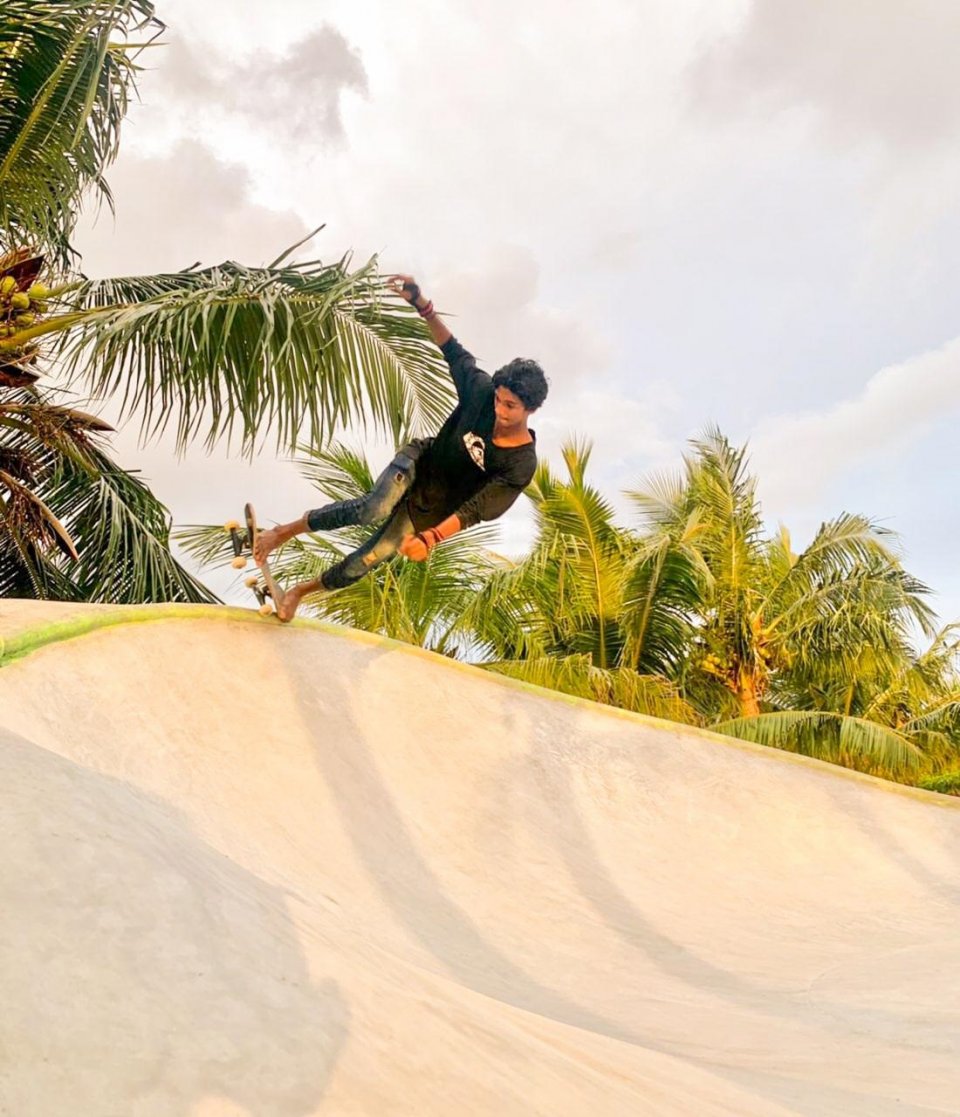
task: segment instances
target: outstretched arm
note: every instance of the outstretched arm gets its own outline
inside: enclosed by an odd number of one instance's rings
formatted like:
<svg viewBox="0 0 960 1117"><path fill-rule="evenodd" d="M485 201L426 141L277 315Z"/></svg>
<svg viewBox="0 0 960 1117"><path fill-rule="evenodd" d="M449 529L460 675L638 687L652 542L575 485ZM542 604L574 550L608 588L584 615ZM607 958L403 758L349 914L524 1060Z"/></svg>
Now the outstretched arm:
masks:
<svg viewBox="0 0 960 1117"><path fill-rule="evenodd" d="M482 382L490 382L488 374L477 368L475 357L459 343L436 312L431 301L425 298L413 277L408 275L390 276L390 285L397 294L416 307L427 323L432 337L446 360L460 400L462 401L476 390Z"/></svg>

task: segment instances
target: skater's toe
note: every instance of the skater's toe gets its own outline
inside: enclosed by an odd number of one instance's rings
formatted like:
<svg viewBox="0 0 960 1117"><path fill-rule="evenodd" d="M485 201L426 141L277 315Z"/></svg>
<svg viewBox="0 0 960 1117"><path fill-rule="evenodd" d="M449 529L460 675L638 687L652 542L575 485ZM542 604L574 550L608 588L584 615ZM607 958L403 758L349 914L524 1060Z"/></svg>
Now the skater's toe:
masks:
<svg viewBox="0 0 960 1117"><path fill-rule="evenodd" d="M278 617L281 622L288 623L295 617L298 601L288 593L281 595L279 600L275 602Z"/></svg>

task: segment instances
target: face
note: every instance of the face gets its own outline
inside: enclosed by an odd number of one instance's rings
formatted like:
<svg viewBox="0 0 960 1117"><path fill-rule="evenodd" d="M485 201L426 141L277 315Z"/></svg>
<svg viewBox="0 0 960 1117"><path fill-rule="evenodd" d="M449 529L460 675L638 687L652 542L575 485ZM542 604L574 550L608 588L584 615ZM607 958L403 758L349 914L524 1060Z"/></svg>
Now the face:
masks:
<svg viewBox="0 0 960 1117"><path fill-rule="evenodd" d="M495 414L498 427L502 429L522 426L530 413L525 409L521 400L514 393L504 386L497 386L495 393Z"/></svg>

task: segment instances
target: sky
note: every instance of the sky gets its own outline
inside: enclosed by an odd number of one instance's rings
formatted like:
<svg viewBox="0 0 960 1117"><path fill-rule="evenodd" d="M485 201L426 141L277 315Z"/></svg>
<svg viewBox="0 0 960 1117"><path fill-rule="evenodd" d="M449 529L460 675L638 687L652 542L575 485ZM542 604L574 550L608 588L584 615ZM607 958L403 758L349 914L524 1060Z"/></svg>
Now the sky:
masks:
<svg viewBox="0 0 960 1117"><path fill-rule="evenodd" d="M229 260L264 265L319 225L326 226L297 256L333 262L350 249L357 264L376 254L384 272L412 272L461 340L490 372L516 355L539 359L551 382L550 396L534 421L540 453L562 474L561 447L574 437L594 444L588 477L615 503L624 524L635 523L627 493L655 473L678 470L691 441L713 426L748 451L769 530L785 523L800 550L822 522L844 512L862 513L898 534L906 567L935 591L930 600L943 621L960 620L960 551L955 428L960 416L960 86L954 77L960 6L945 0L595 0L587 9L538 0L383 2L379 0L157 0L168 33L144 56L139 98L125 122L119 159L108 174L117 212L86 213L76 241L89 277L149 273ZM129 423L112 444L122 465L140 470L180 525L230 520L252 498L264 522L286 522L322 501L290 463L267 451L248 463L226 445L177 457L168 441L139 446L137 423ZM500 523L500 550L519 554L532 538L532 516L522 500ZM201 575L229 600L247 604L247 591L208 571ZM372 465L386 465L391 447L368 442Z"/></svg>

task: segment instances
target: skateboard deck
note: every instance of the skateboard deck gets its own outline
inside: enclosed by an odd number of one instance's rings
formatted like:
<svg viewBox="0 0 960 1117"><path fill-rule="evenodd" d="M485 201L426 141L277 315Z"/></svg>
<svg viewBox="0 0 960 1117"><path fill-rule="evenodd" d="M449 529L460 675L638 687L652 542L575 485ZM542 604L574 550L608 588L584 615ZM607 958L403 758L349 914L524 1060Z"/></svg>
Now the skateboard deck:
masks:
<svg viewBox="0 0 960 1117"><path fill-rule="evenodd" d="M245 568L249 559L253 558L255 545L259 532L253 506L247 502L244 511L244 526L233 520L225 524L225 530L229 532L235 556L232 565L239 570ZM265 615L275 614L283 594L274 578L267 560L259 564L260 576L255 575L245 579L245 585L252 590L258 602L260 612Z"/></svg>

